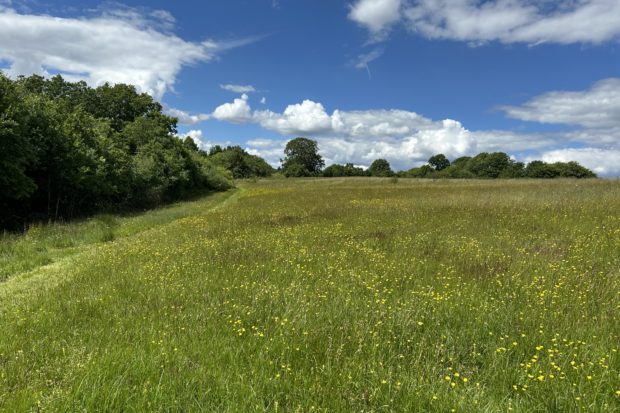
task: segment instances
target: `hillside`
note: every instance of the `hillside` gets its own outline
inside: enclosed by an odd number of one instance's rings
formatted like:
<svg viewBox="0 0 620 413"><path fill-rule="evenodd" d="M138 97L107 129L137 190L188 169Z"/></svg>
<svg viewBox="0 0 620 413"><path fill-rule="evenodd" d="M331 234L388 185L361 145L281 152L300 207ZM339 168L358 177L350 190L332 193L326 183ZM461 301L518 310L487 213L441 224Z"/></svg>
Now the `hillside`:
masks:
<svg viewBox="0 0 620 413"><path fill-rule="evenodd" d="M237 190L204 198L167 218L120 222L115 236L75 243L37 263L16 268L0 284L0 411L451 411L613 411L620 408L620 319L620 182L611 180L432 181L361 178L242 181ZM29 236L4 241L5 252ZM16 262L6 258L2 270Z"/></svg>

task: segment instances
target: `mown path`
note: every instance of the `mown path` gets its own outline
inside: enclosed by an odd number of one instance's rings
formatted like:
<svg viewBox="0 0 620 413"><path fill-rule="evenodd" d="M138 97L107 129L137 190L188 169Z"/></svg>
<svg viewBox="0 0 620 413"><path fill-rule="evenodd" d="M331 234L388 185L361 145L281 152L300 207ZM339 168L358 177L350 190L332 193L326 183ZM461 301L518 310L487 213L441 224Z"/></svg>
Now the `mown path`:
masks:
<svg viewBox="0 0 620 413"><path fill-rule="evenodd" d="M100 248L108 242L94 242L81 245L62 248L54 248L56 255L61 257L48 264L39 265L22 272L13 273L9 278L0 282L0 308L7 303L26 300L28 294L37 294L39 290L45 290L53 288L62 282L66 282L73 273L71 267L80 262L89 259L85 257L96 257ZM239 188L223 193L209 195L203 199L200 212L206 212L221 208L236 201L244 189ZM161 227L159 226L142 228L131 231L127 234L115 237L114 242L140 236ZM179 219L185 218L187 214L182 216L169 218L164 225L172 224ZM145 217L138 216L137 221ZM152 213L148 211L145 215Z"/></svg>

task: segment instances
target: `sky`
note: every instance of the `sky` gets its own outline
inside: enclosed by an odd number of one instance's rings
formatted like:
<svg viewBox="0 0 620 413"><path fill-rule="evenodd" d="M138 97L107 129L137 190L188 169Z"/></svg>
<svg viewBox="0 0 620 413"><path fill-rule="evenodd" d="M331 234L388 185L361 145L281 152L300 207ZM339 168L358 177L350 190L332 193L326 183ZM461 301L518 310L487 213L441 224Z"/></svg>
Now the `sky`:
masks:
<svg viewBox="0 0 620 413"><path fill-rule="evenodd" d="M386 158L397 171L424 164L432 154L443 153L450 158L502 150L518 161L577 161L603 176L620 177L620 0L292 0L128 1L120 2L78 1L0 0L0 68L10 76L37 74L51 76L59 73L69 80L84 80L94 87L106 82L131 84L162 102L167 113L179 118L179 135L191 136L204 150L215 144L241 146L278 167L287 140L300 136L316 139L327 164L349 162L366 167L376 158Z"/></svg>

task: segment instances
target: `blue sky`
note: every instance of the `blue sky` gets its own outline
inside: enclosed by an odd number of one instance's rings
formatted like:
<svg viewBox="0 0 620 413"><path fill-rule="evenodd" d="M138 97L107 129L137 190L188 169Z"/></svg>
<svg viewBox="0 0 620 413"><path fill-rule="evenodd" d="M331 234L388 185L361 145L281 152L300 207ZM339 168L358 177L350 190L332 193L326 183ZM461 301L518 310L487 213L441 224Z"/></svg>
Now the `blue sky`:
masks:
<svg viewBox="0 0 620 413"><path fill-rule="evenodd" d="M531 1L527 0L371 0L331 1L299 0L162 1L110 3L91 1L0 1L0 66L10 75L40 73L48 76L59 72L70 79L84 79L92 85L107 81L131 83L162 101L170 113L180 117L179 133L191 135L204 149L216 143L240 145L277 165L286 140L299 135L317 139L326 162L349 162L364 166L382 156L400 170L424 163L431 154L442 152L451 158L499 149L520 160L578 161L605 176L620 176L620 2L616 0Z"/></svg>

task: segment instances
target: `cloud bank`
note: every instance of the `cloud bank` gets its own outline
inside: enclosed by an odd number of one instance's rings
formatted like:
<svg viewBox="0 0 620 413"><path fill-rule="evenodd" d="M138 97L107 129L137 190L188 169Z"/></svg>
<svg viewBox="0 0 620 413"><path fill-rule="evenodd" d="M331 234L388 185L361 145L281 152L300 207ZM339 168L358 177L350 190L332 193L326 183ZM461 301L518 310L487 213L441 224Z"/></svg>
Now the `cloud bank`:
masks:
<svg viewBox="0 0 620 413"><path fill-rule="evenodd" d="M0 60L9 61L8 73L12 76L37 74L46 75L59 73L69 80L84 80L93 87L105 82L134 84L140 91L148 93L158 99L173 88L178 75L184 66L211 61L219 51L246 44L250 39L226 43L209 40L195 42L182 39L171 32L174 27L174 19L167 11L157 10L145 15L128 8L104 11L98 17L62 18L43 15L21 14L7 7L0 9Z"/></svg>
<svg viewBox="0 0 620 413"><path fill-rule="evenodd" d="M543 94L532 99L521 106L508 106L500 107L509 117L522 120L542 123L576 125L588 128L601 128L620 127L620 78L612 78L598 81L587 91L556 91Z"/></svg>
<svg viewBox="0 0 620 413"><path fill-rule="evenodd" d="M620 36L620 3L616 0L575 0L555 2L549 1L514 0L359 0L352 5L349 18L367 29L373 38L382 37L394 26L400 23L410 31L431 39L445 39L477 43L496 41L504 43L524 43L528 44L551 43L565 44L582 43L596 44L616 39Z"/></svg>

